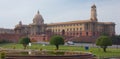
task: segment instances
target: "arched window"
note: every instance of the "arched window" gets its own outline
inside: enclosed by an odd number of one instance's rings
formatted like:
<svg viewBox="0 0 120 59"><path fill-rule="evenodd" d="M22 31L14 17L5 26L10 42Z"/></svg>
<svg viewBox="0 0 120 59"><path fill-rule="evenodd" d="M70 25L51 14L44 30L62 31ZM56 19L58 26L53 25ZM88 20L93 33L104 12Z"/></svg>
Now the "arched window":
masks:
<svg viewBox="0 0 120 59"><path fill-rule="evenodd" d="M69 31L69 29L66 30Z"/></svg>
<svg viewBox="0 0 120 59"><path fill-rule="evenodd" d="M80 28L80 31L82 31L82 28Z"/></svg>
<svg viewBox="0 0 120 59"><path fill-rule="evenodd" d="M70 31L72 31L72 28L70 28Z"/></svg>
<svg viewBox="0 0 120 59"><path fill-rule="evenodd" d="M94 31L93 34L94 37L96 35Z"/></svg>
<svg viewBox="0 0 120 59"><path fill-rule="evenodd" d="M65 35L65 30L62 30L62 35Z"/></svg>
<svg viewBox="0 0 120 59"><path fill-rule="evenodd" d="M60 32L60 29L58 29L58 32Z"/></svg>
<svg viewBox="0 0 120 59"><path fill-rule="evenodd" d="M56 31L57 33L57 28Z"/></svg>
<svg viewBox="0 0 120 59"><path fill-rule="evenodd" d="M88 30L88 22L86 25L86 30Z"/></svg>
<svg viewBox="0 0 120 59"><path fill-rule="evenodd" d="M86 36L88 36L88 32L86 32Z"/></svg>
<svg viewBox="0 0 120 59"><path fill-rule="evenodd" d="M75 29L78 31L78 28Z"/></svg>
<svg viewBox="0 0 120 59"><path fill-rule="evenodd" d="M78 33L75 34L78 35Z"/></svg>
<svg viewBox="0 0 120 59"><path fill-rule="evenodd" d="M80 36L82 36L82 32L80 32Z"/></svg>
<svg viewBox="0 0 120 59"><path fill-rule="evenodd" d="M73 28L73 31L75 31L75 28Z"/></svg>

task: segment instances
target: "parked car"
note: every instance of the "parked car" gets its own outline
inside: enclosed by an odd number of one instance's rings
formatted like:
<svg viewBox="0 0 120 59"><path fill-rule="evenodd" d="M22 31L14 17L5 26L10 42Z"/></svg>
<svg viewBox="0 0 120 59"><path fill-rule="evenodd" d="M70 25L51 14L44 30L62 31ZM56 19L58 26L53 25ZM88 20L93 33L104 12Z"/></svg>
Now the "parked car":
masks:
<svg viewBox="0 0 120 59"><path fill-rule="evenodd" d="M70 41L69 42L68 40L67 45L74 45L74 42Z"/></svg>

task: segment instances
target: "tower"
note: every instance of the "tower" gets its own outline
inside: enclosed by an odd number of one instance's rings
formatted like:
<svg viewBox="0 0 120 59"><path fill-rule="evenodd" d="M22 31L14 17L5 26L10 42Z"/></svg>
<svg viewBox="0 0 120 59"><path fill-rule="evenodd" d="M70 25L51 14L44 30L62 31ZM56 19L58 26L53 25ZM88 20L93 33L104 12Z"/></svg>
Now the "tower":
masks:
<svg viewBox="0 0 120 59"><path fill-rule="evenodd" d="M19 26L22 26L22 21L19 21Z"/></svg>
<svg viewBox="0 0 120 59"><path fill-rule="evenodd" d="M16 25L14 31L15 29L15 33L20 34L22 34L23 31L22 30L23 24L22 26L22 21L18 21L20 22Z"/></svg>
<svg viewBox="0 0 120 59"><path fill-rule="evenodd" d="M96 5L95 4L91 6L91 18L90 19L95 22L97 22L97 14L96 9Z"/></svg>

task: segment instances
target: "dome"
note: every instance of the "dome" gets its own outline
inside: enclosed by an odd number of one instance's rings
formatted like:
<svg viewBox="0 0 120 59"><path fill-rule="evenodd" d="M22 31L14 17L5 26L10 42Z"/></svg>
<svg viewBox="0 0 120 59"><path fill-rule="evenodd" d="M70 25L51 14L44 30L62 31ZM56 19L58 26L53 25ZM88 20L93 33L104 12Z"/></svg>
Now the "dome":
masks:
<svg viewBox="0 0 120 59"><path fill-rule="evenodd" d="M15 27L22 27L22 21L19 21L19 25L18 23Z"/></svg>
<svg viewBox="0 0 120 59"><path fill-rule="evenodd" d="M33 23L38 25L43 24L44 24L44 22L43 17L39 14L39 10L36 15L35 15L33 19Z"/></svg>
<svg viewBox="0 0 120 59"><path fill-rule="evenodd" d="M96 5L94 4L90 7L92 8L96 8Z"/></svg>

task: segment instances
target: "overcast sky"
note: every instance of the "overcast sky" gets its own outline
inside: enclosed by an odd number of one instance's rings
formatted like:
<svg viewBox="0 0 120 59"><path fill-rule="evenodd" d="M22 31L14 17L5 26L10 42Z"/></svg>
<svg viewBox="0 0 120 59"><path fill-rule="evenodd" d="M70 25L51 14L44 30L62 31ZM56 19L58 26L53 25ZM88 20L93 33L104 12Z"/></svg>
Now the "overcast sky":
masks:
<svg viewBox="0 0 120 59"><path fill-rule="evenodd" d="M45 23L49 23L62 22L78 20L85 20L90 18L90 11L91 5L96 4L97 8L98 21L103 22L115 22L116 24L116 33L119 34L120 34L120 29L119 31L120 27L120 0L0 0L0 28L14 28L15 25L18 24L19 21L22 21L24 25L25 24L29 24L32 23L33 18L34 16L37 12L39 10L41 15L43 16Z"/></svg>

